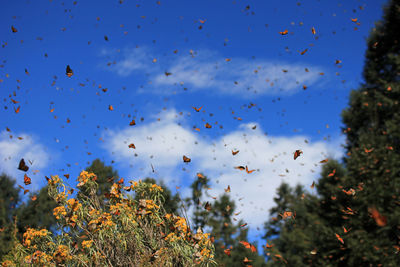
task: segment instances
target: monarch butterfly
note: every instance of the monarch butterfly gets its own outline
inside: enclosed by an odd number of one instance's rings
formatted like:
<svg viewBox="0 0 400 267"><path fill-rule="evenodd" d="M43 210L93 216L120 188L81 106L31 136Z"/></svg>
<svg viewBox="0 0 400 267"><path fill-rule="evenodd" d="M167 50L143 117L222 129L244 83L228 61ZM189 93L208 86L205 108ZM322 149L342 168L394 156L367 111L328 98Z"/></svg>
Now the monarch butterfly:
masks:
<svg viewBox="0 0 400 267"><path fill-rule="evenodd" d="M25 174L24 177L24 184L27 185L31 184L31 178L29 177Z"/></svg>
<svg viewBox="0 0 400 267"><path fill-rule="evenodd" d="M29 168L25 163L24 159L22 158L20 161L18 169L22 171L23 171L27 172L29 169Z"/></svg>
<svg viewBox="0 0 400 267"><path fill-rule="evenodd" d="M184 155L183 157L183 161L186 163L191 162L191 159L187 157Z"/></svg>
<svg viewBox="0 0 400 267"><path fill-rule="evenodd" d="M66 70L66 74L69 78L70 77L73 75L73 72L69 65L67 65Z"/></svg>
<svg viewBox="0 0 400 267"><path fill-rule="evenodd" d="M282 35L287 35L288 34L288 30L287 29L282 32L278 32Z"/></svg>
<svg viewBox="0 0 400 267"><path fill-rule="evenodd" d="M294 153L294 160L296 160L303 152L300 150L296 150Z"/></svg>

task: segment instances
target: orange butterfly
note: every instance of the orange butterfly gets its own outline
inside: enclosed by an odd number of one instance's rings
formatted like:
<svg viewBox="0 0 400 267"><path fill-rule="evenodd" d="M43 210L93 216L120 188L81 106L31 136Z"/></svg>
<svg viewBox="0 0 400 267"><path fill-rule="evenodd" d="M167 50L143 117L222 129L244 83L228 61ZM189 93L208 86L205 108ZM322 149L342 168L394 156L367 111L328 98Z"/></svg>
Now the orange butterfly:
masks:
<svg viewBox="0 0 400 267"><path fill-rule="evenodd" d="M24 175L24 184L27 185L31 184L31 178L29 177L25 174Z"/></svg>
<svg viewBox="0 0 400 267"><path fill-rule="evenodd" d="M247 164L245 168L245 169L248 174L250 174L256 170L252 169L254 170L249 170L247 166Z"/></svg>
<svg viewBox="0 0 400 267"><path fill-rule="evenodd" d="M199 173L197 173L197 177L200 178L205 178L205 176L203 174Z"/></svg>
<svg viewBox="0 0 400 267"><path fill-rule="evenodd" d="M245 167L241 166L237 166L233 168L238 169L242 171L245 170Z"/></svg>
<svg viewBox="0 0 400 267"><path fill-rule="evenodd" d="M296 160L303 152L300 150L296 150L294 153L294 160Z"/></svg>
<svg viewBox="0 0 400 267"><path fill-rule="evenodd" d="M379 213L377 209L374 207L370 208L368 208L368 210L371 214L372 217L375 221L378 226L382 227L386 225L387 223L387 218Z"/></svg>
<svg viewBox="0 0 400 267"><path fill-rule="evenodd" d="M329 159L325 159L323 160L322 160L318 163L325 163L329 161Z"/></svg>
<svg viewBox="0 0 400 267"><path fill-rule="evenodd" d="M288 34L288 30L286 29L282 32L278 32L282 35L287 35Z"/></svg>
<svg viewBox="0 0 400 267"><path fill-rule="evenodd" d="M133 143L129 144L128 148L129 147L130 148L136 149L135 145Z"/></svg>
<svg viewBox="0 0 400 267"><path fill-rule="evenodd" d="M226 255L230 256L231 254L230 249L225 249L224 252Z"/></svg>
<svg viewBox="0 0 400 267"><path fill-rule="evenodd" d="M15 33L19 31L13 26L11 26L12 32Z"/></svg>
<svg viewBox="0 0 400 267"><path fill-rule="evenodd" d="M228 185L227 189L224 189L226 193L227 192L231 192L230 186Z"/></svg>
<svg viewBox="0 0 400 267"><path fill-rule="evenodd" d="M237 155L235 154L239 153L239 150L235 151L232 150L232 155Z"/></svg>
<svg viewBox="0 0 400 267"><path fill-rule="evenodd" d="M341 236L336 233L335 234L337 239L343 244L344 244L344 242L342 238L340 237Z"/></svg>
<svg viewBox="0 0 400 267"><path fill-rule="evenodd" d="M211 211L212 208L210 203L208 202L207 201L204 207L204 209L208 210L206 211Z"/></svg>
<svg viewBox="0 0 400 267"><path fill-rule="evenodd" d="M183 160L186 164L187 163L191 162L191 159L185 156L185 155L183 156Z"/></svg>
<svg viewBox="0 0 400 267"><path fill-rule="evenodd" d="M335 175L336 171L336 169L335 169L330 173L329 172L328 177L331 177Z"/></svg>
<svg viewBox="0 0 400 267"><path fill-rule="evenodd" d="M197 112L199 112L202 108L204 106L199 107L201 108L191 107Z"/></svg>
<svg viewBox="0 0 400 267"><path fill-rule="evenodd" d="M26 172L30 169L29 168L25 163L24 159L22 158L20 161L18 169L23 171Z"/></svg>
<svg viewBox="0 0 400 267"><path fill-rule="evenodd" d="M205 127L209 129L213 127L208 123L207 124L206 122Z"/></svg>
<svg viewBox="0 0 400 267"><path fill-rule="evenodd" d="M315 36L316 32L316 31L314 27L313 26L311 30L312 34L314 34Z"/></svg>
<svg viewBox="0 0 400 267"><path fill-rule="evenodd" d="M69 65L67 65L66 70L66 74L69 78L70 77L73 75L73 72Z"/></svg>

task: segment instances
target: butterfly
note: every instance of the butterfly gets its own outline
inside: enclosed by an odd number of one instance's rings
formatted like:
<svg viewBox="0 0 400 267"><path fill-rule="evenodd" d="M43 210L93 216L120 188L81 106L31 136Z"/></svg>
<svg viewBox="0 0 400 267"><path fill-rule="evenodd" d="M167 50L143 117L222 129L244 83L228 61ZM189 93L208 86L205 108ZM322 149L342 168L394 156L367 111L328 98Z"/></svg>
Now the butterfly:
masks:
<svg viewBox="0 0 400 267"><path fill-rule="evenodd" d="M344 243L344 242L342 238L340 236L340 234L339 236L336 232L335 235L339 242L340 241L343 245Z"/></svg>
<svg viewBox="0 0 400 267"><path fill-rule="evenodd" d="M27 185L31 184L31 178L29 177L25 174L24 175L24 184Z"/></svg>
<svg viewBox="0 0 400 267"><path fill-rule="evenodd" d="M18 168L19 170L27 172L29 169L29 168L25 163L24 159L22 158L20 161Z"/></svg>
<svg viewBox="0 0 400 267"><path fill-rule="evenodd" d="M245 169L248 174L250 174L256 170L249 170L247 166L248 165L246 165Z"/></svg>
<svg viewBox="0 0 400 267"><path fill-rule="evenodd" d="M186 164L187 163L191 162L191 159L185 156L185 155L183 156L183 160Z"/></svg>
<svg viewBox="0 0 400 267"><path fill-rule="evenodd" d="M136 125L135 120L133 120L128 124L131 126L132 126Z"/></svg>
<svg viewBox="0 0 400 267"><path fill-rule="evenodd" d="M207 201L204 207L204 209L208 210L206 211L211 211L212 208L210 203L208 202Z"/></svg>
<svg viewBox="0 0 400 267"><path fill-rule="evenodd" d="M200 178L205 178L205 176L203 174L199 173L197 173L197 177Z"/></svg>
<svg viewBox="0 0 400 267"><path fill-rule="evenodd" d="M209 129L213 127L208 123L207 124L206 122L205 127Z"/></svg>
<svg viewBox="0 0 400 267"><path fill-rule="evenodd" d="M132 143L129 145L129 149L130 148L136 149L135 145Z"/></svg>
<svg viewBox="0 0 400 267"><path fill-rule="evenodd" d="M378 226L382 227L386 225L387 223L387 218L379 213L377 209L374 207L370 208L368 208L368 210Z"/></svg>
<svg viewBox="0 0 400 267"><path fill-rule="evenodd" d="M235 154L239 153L239 150L235 151L232 150L232 155L237 155Z"/></svg>
<svg viewBox="0 0 400 267"><path fill-rule="evenodd" d="M11 26L11 29L13 33L15 33L19 31L13 26Z"/></svg>
<svg viewBox="0 0 400 267"><path fill-rule="evenodd" d="M237 166L233 168L238 169L242 171L245 170L245 167L241 166Z"/></svg>
<svg viewBox="0 0 400 267"><path fill-rule="evenodd" d="M191 107L197 112L199 112L202 108L204 106L199 107L201 108Z"/></svg>
<svg viewBox="0 0 400 267"><path fill-rule="evenodd" d="M303 152L300 150L296 150L294 153L294 160L296 160Z"/></svg>
<svg viewBox="0 0 400 267"><path fill-rule="evenodd" d="M316 31L314 27L313 26L311 30L312 34L314 34L315 36L316 32Z"/></svg>
<svg viewBox="0 0 400 267"><path fill-rule="evenodd" d="M69 78L70 77L73 75L73 72L69 65L67 65L66 70L66 74Z"/></svg>
<svg viewBox="0 0 400 267"><path fill-rule="evenodd" d="M278 32L282 35L287 35L288 34L288 30L287 29L282 32Z"/></svg>

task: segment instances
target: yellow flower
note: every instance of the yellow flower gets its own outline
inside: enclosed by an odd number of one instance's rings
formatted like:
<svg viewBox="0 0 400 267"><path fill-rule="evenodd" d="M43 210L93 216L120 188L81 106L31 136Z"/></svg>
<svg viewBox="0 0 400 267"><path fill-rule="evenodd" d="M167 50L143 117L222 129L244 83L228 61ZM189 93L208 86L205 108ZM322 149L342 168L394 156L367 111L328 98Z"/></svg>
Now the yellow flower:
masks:
<svg viewBox="0 0 400 267"><path fill-rule="evenodd" d="M56 250L53 254L53 258L55 259L57 263L60 263L67 260L72 259L72 255L71 257L68 247L64 245L59 245Z"/></svg>
<svg viewBox="0 0 400 267"><path fill-rule="evenodd" d="M85 248L90 248L92 245L93 241L91 240L86 240L82 242L82 247Z"/></svg>
<svg viewBox="0 0 400 267"><path fill-rule="evenodd" d="M90 180L95 181L97 180L97 176L93 173L90 173L84 170L79 174L78 180L79 182L77 186L79 187L84 185L85 184Z"/></svg>
<svg viewBox="0 0 400 267"><path fill-rule="evenodd" d="M79 209L80 207L81 209L82 204L79 203L79 200L77 200L73 198L71 200L70 198L67 202L69 208L73 211L75 211Z"/></svg>
<svg viewBox="0 0 400 267"><path fill-rule="evenodd" d="M56 219L60 219L62 215L63 216L66 216L67 214L67 213L64 206L60 206L53 209L53 215L56 216Z"/></svg>
<svg viewBox="0 0 400 267"><path fill-rule="evenodd" d="M151 189L150 187L150 191L154 191L152 190L163 192L163 189L159 186L155 184L152 184Z"/></svg>

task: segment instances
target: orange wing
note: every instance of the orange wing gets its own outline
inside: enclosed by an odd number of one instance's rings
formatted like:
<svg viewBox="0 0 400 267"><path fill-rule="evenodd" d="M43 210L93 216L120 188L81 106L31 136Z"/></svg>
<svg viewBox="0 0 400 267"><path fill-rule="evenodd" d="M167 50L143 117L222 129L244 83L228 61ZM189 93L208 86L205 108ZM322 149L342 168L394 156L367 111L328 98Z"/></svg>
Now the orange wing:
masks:
<svg viewBox="0 0 400 267"><path fill-rule="evenodd" d="M288 30L286 29L282 32L278 32L282 35L287 35L288 34Z"/></svg>

